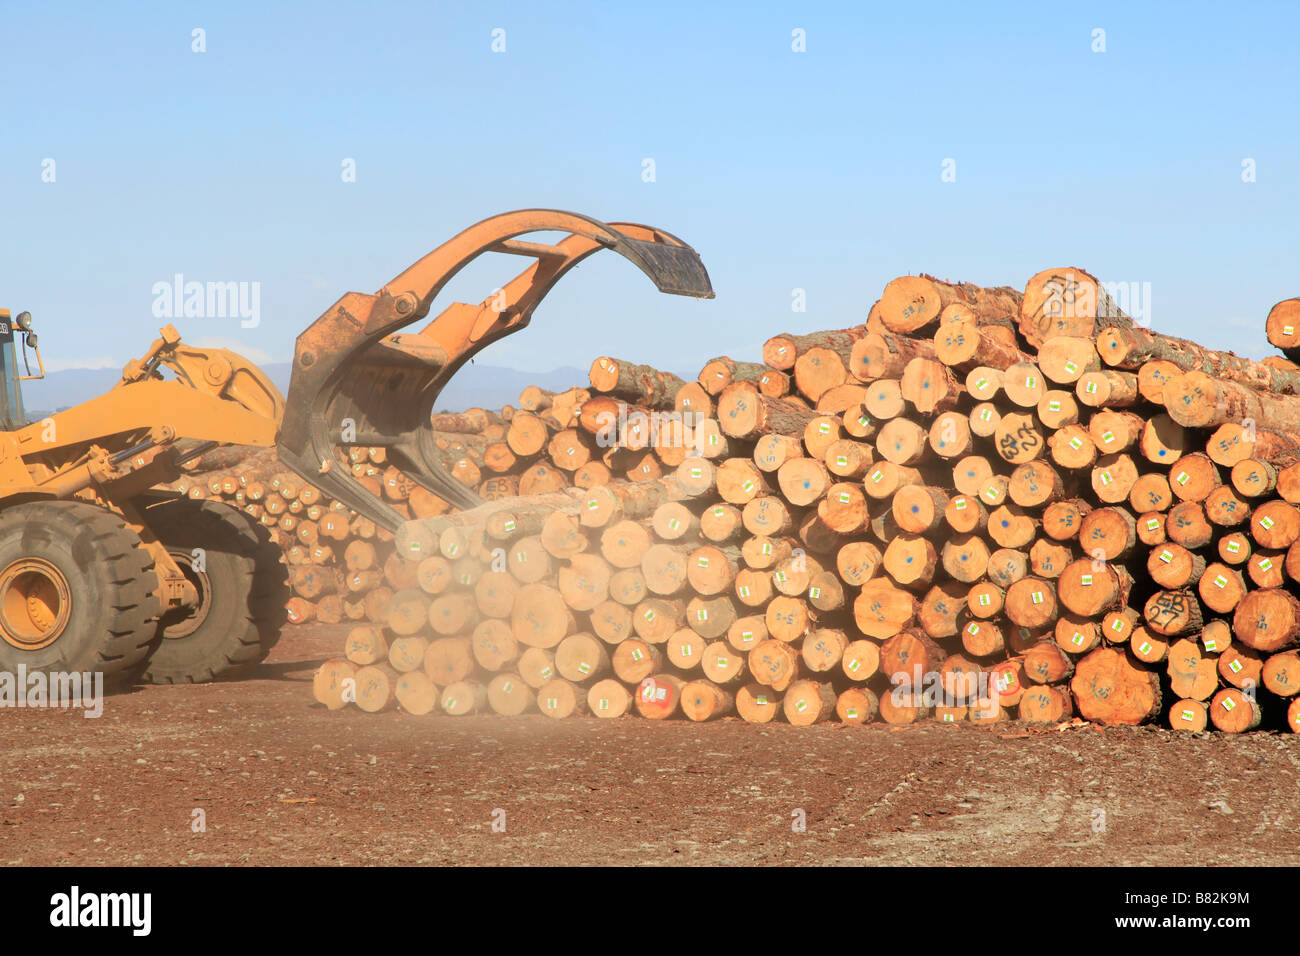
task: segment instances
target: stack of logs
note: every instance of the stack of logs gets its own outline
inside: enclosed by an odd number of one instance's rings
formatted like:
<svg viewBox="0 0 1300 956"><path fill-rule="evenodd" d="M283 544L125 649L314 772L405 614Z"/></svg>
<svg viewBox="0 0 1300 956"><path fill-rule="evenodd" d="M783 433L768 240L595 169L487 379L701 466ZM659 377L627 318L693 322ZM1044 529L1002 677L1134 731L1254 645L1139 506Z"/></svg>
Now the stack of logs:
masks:
<svg viewBox="0 0 1300 956"><path fill-rule="evenodd" d="M472 465L463 478L490 500L470 512L416 515L398 532L373 609L316 677L316 698L329 706L431 712L617 716L784 719L792 723L938 720L1139 723L1159 719L1184 730L1300 727L1300 507L1300 367L1281 357L1255 362L1142 328L1117 309L1098 281L1081 269L1052 269L1032 277L1024 292L908 276L891 281L861 327L769 339L760 364L718 358L691 381L607 357L592 364L590 389L552 395L532 388L478 434L456 434ZM1268 318L1268 338L1291 358L1300 357L1300 299L1278 303Z"/></svg>
<svg viewBox="0 0 1300 956"><path fill-rule="evenodd" d="M415 583L415 570L394 553L392 535L283 467L273 451L234 446L213 451L187 464L190 474L169 486L193 499L211 499L233 505L267 527L283 551L294 595L287 604L291 623L361 621L385 625L392 594ZM517 410L508 407L499 413L479 409L432 416L435 446L447 471L487 500L519 495L539 495L566 487L608 482L611 472L599 461L583 460L575 467L581 449L565 447L563 434L590 392L577 388L558 394L525 388L516 425L507 426ZM385 448L346 446L339 449L340 464L349 467L361 483L408 519L443 515L451 506L387 463ZM545 403L540 421L526 412Z"/></svg>
<svg viewBox="0 0 1300 956"><path fill-rule="evenodd" d="M293 593L286 606L291 624L315 620L336 624L344 620L384 620L387 596L407 582L406 563L393 553L393 536L284 468L272 451L231 447L206 454L188 465L190 473L168 487L192 499L220 501L244 512L266 527L283 552ZM384 449L350 448L344 452L356 474L368 482L380 482L385 478ZM448 510L439 499L436 506L425 510L428 516Z"/></svg>

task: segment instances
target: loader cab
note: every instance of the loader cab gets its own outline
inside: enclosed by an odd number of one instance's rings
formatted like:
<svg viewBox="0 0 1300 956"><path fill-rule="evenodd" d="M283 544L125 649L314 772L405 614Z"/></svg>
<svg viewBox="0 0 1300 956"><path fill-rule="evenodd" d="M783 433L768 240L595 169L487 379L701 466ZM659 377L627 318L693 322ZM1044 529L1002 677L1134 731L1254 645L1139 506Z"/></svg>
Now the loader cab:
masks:
<svg viewBox="0 0 1300 956"><path fill-rule="evenodd" d="M0 428L6 431L16 431L27 424L22 398L21 381L29 379L39 379L44 377L44 370L37 346L37 336L32 330L30 312L21 312L15 320L8 309L0 308ZM27 352L29 346L34 351L39 372L32 375ZM22 371L19 364L17 338L22 336Z"/></svg>

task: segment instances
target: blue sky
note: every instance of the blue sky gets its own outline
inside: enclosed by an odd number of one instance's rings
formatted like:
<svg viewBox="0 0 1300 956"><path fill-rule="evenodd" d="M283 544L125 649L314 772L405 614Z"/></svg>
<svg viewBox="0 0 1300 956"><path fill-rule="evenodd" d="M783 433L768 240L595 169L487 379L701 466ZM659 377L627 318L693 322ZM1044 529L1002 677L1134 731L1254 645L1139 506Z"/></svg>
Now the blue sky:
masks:
<svg viewBox="0 0 1300 956"><path fill-rule="evenodd" d="M919 270L983 284L1021 286L1038 269L1073 264L1110 281L1150 283L1153 327L1253 356L1267 354L1262 321L1273 302L1300 293L1300 71L1294 51L1300 4L496 3L0 3L0 305L34 312L46 359L57 367L122 363L145 349L161 322L152 314L154 284L182 272L187 280L260 282L261 322L253 329L230 317L176 320L185 338L240 348L257 361L286 360L295 335L347 290L372 291L461 228L498 211L542 205L663 226L698 248L718 294L708 303L661 295L619 256L594 257L567 278L537 311L532 328L490 347L481 362L539 371L613 354L692 374L713 354L752 359L770 334L857 325L892 276ZM477 302L509 275L496 260L464 273L448 294ZM792 289L806 289L807 312L792 312ZM345 158L356 160L356 183L341 181ZM806 31L806 53L792 51L792 30ZM206 53L192 52L193 29L205 30ZM506 52L491 51L495 28L505 29ZM942 182L943 160L955 160L956 182ZM55 160L55 182L42 182L43 160ZM642 181L644 159L655 160L655 182ZM1254 160L1255 182L1242 182L1245 159ZM1093 52L1096 28L1105 30L1105 52Z"/></svg>

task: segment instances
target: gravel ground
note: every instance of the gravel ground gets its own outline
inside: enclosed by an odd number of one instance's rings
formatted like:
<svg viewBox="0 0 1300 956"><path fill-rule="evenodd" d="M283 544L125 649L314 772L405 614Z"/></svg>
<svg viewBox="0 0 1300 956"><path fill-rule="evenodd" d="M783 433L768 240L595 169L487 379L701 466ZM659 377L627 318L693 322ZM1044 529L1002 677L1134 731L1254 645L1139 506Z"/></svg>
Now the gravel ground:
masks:
<svg viewBox="0 0 1300 956"><path fill-rule="evenodd" d="M86 864L833 864L1100 864L1247 865L1300 863L1300 735L1191 736L1154 728L1031 728L1027 725L755 726L733 719L716 722L475 717L459 718L328 712L311 701L310 677L317 664L339 648L343 629L311 625L289 630L269 661L247 681L190 687L145 687L105 700L102 718L86 719L78 712L6 710L0 716L0 859L11 865Z"/></svg>

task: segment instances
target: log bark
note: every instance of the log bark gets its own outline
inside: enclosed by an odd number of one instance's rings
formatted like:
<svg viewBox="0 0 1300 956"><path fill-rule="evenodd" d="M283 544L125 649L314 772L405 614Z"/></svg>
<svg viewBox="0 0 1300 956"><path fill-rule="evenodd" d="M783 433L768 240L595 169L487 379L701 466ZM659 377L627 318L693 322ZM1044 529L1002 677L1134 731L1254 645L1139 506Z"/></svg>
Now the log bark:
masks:
<svg viewBox="0 0 1300 956"><path fill-rule="evenodd" d="M1164 392L1165 405L1171 417L1183 426L1204 428L1217 427L1230 422L1262 424L1271 429L1294 434L1300 433L1300 397L1294 395L1268 394L1246 385L1215 378L1203 372L1191 370L1166 386Z"/></svg>
<svg viewBox="0 0 1300 956"><path fill-rule="evenodd" d="M1238 356L1231 352L1222 352L1206 348L1188 340L1160 334L1138 326L1105 328L1098 337L1097 348L1102 358L1109 366L1129 370L1139 370L1144 363L1152 361L1168 362L1186 372L1199 372L1220 380L1279 394L1292 395L1300 394L1300 374Z"/></svg>
<svg viewBox="0 0 1300 956"><path fill-rule="evenodd" d="M765 364L779 371L785 371L794 368L798 356L813 348L826 348L838 351L851 350L855 342L865 334L864 329L860 328L825 331L806 334L794 334L786 333L772 337L766 341L762 349L762 357Z"/></svg>
<svg viewBox="0 0 1300 956"><path fill-rule="evenodd" d="M1009 323L1019 313L1022 297L1011 288L983 288L967 283L949 283L924 274L917 276L905 276L894 279L884 288L879 305L879 315L886 327L897 333L914 333L936 323L946 308L956 305L964 308L964 312L954 313L964 318L975 318L987 323Z"/></svg>
<svg viewBox="0 0 1300 956"><path fill-rule="evenodd" d="M641 365L609 357L603 356L597 358L591 366L590 379L593 390L653 408L662 409L672 408L679 392L687 383L671 373L662 372L647 365Z"/></svg>

